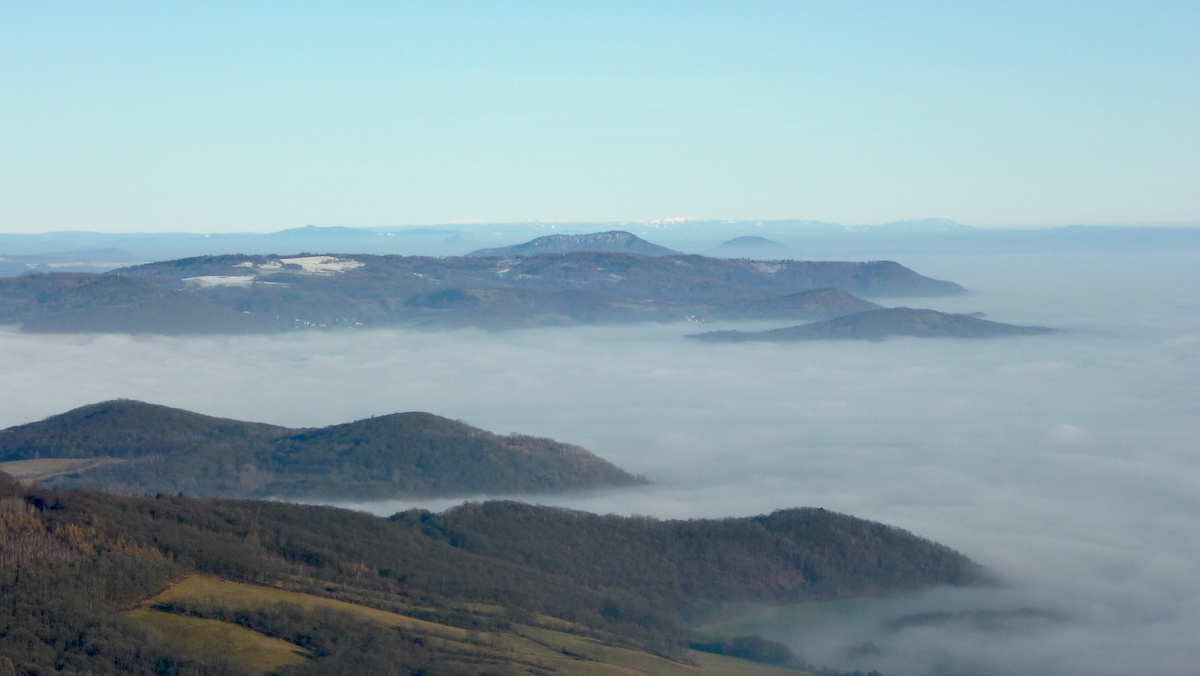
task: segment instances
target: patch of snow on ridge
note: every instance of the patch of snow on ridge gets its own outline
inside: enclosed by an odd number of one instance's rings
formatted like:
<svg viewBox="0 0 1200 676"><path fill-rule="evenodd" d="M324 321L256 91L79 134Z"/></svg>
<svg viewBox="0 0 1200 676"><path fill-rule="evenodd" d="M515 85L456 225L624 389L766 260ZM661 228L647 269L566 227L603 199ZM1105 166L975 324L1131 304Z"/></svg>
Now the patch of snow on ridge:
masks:
<svg viewBox="0 0 1200 676"><path fill-rule="evenodd" d="M207 288L223 286L243 287L247 287L254 283L256 277L252 276L199 276L186 278L182 280L185 284Z"/></svg>
<svg viewBox="0 0 1200 676"><path fill-rule="evenodd" d="M331 275L345 272L363 266L362 262L330 256L314 256L310 257L285 258L279 259L280 263L300 266L303 272L308 274Z"/></svg>

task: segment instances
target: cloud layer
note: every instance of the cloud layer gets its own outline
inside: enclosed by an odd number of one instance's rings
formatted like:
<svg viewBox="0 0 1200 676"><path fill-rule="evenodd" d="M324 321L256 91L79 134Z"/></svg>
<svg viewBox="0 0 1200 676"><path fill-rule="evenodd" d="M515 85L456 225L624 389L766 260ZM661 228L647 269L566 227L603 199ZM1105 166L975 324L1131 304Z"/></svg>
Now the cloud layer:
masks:
<svg viewBox="0 0 1200 676"><path fill-rule="evenodd" d="M903 260L921 273L966 284L975 295L909 303L947 311L985 311L991 320L1069 328L1069 334L988 341L922 341L710 345L680 339L696 325L534 330L504 333L371 331L196 339L114 336L47 336L0 332L0 425L19 424L102 399L130 397L216 415L294 426L317 426L402 410L427 410L501 433L516 431L577 443L658 483L650 488L542 500L581 509L673 517L748 515L790 506L820 506L894 524L955 547L997 571L1012 584L1001 590L938 593L852 613L843 621L802 624L783 617L757 629L793 642L814 662L846 668L877 668L894 675L930 673L1177 674L1200 661L1200 543L1200 456L1196 385L1200 380L1200 277L1188 253L1136 258L1110 255ZM360 507L389 514L412 503L398 501ZM963 611L1024 611L1034 614L962 615ZM926 621L894 621L910 613L925 613ZM455 501L424 501L421 505L439 509Z"/></svg>

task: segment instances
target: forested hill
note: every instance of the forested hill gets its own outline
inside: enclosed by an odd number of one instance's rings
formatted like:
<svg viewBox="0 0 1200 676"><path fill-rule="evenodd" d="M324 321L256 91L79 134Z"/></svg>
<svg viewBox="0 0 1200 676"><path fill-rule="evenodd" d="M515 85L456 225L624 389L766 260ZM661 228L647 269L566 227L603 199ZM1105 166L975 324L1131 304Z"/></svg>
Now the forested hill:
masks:
<svg viewBox="0 0 1200 676"><path fill-rule="evenodd" d="M1047 327L1014 325L987 320L968 315L943 313L932 310L899 307L871 309L805 325L754 332L722 331L693 334L688 337L709 342L733 342L766 341L777 342L819 340L881 340L892 337L945 338L989 338L1053 334L1059 331Z"/></svg>
<svg viewBox="0 0 1200 676"><path fill-rule="evenodd" d="M82 332L105 333L137 332L168 335L269 333L291 327L274 317L243 312L184 291L130 277L84 273L52 273L0 279L0 325L19 324L24 331L39 333Z"/></svg>
<svg viewBox="0 0 1200 676"><path fill-rule="evenodd" d="M223 674L220 657L233 653L225 642L175 650L162 634L140 628L177 626L195 617L211 623L178 633L179 641L199 641L213 630L212 622L229 623L295 644L283 657L307 656L279 673L296 675L352 673L415 674L546 673L513 652L518 637L530 637L546 645L565 645L567 632L593 641L572 643L600 658L570 652L595 674L630 672L604 669L602 646L623 646L685 661L692 628L720 604L828 599L988 581L986 573L964 556L900 530L821 510L787 510L756 518L674 521L594 515L511 503L469 505L442 515L412 510L386 519L346 510L269 502L138 496L21 486L0 473L0 654L28 674L60 669L62 673ZM213 591L237 582L254 584L230 594L172 595L168 603L151 598L173 581L198 572L224 580L199 585ZM325 612L317 596L380 609L365 622ZM438 638L436 632L460 631L453 643ZM146 609L128 612L148 598ZM381 620L396 630L382 633Z"/></svg>
<svg viewBox="0 0 1200 676"><path fill-rule="evenodd" d="M414 495L458 495L512 493L537 493L638 484L644 482L582 448L543 438L520 435L501 436L429 413L415 412L386 415L318 429L296 429L212 417L174 408L127 400L116 400L85 406L50 418L0 431L0 462L27 461L8 468L53 485L148 493L168 492L210 496L369 499ZM84 470L66 459L106 459Z"/></svg>
<svg viewBox="0 0 1200 676"><path fill-rule="evenodd" d="M954 282L931 279L893 261L764 261L719 259L696 255L649 256L632 253L602 252L572 252L498 258L335 255L285 257L265 256L213 256L154 263L116 270L107 274L183 283L176 288L261 291L288 285L294 294L303 288L346 297L374 297L385 291L514 288L547 291L588 291L621 298L700 300L789 293L820 288L836 288L858 296L883 297L948 296L966 292Z"/></svg>
<svg viewBox="0 0 1200 676"><path fill-rule="evenodd" d="M414 512L398 514L393 520L420 526L422 532L476 554L571 577L585 583L625 589L642 596L665 599L677 607L697 607L711 601L795 602L868 595L924 588L932 582L967 585L981 580L981 570L955 551L896 528L816 508L789 509L751 518L674 520L606 515L498 501L466 504L441 514Z"/></svg>
<svg viewBox="0 0 1200 676"><path fill-rule="evenodd" d="M0 278L0 322L34 332L116 332L172 334L266 333L293 329L383 327L447 327L470 326L498 329L533 326L755 319L815 321L863 310L871 304L855 296L884 297L945 296L966 291L955 283L932 279L894 262L778 261L728 260L692 255L649 255L591 251L496 258L346 255L248 256L210 256L146 264L95 275L76 273ZM805 300L800 293L825 291Z"/></svg>

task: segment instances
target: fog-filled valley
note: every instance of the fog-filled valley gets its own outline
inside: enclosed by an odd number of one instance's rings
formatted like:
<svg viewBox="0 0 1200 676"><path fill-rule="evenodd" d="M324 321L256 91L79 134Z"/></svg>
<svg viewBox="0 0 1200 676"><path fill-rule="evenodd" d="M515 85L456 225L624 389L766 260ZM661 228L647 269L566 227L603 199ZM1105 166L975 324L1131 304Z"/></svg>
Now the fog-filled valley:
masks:
<svg viewBox="0 0 1200 676"><path fill-rule="evenodd" d="M786 613L747 621L755 633L786 642L816 665L889 674L1179 674L1200 662L1200 542L1195 535L1195 515L1200 507L1200 418L1195 409L1200 378L1200 276L1193 249L1171 253L909 257L898 261L924 275L961 283L970 295L883 302L965 313L980 312L1000 321L1060 328L1066 333L987 340L917 340L704 344L682 338L698 330L776 328L781 322L692 323L481 331L314 331L261 336L175 338L119 335L37 335L0 331L0 427L21 424L97 401L125 397L226 417L297 427L319 426L399 411L428 411L500 433L521 432L578 444L655 484L628 489L536 498L537 502L599 512L675 518L745 516L798 505L821 507L891 524L953 547L996 572L1007 583L999 588L937 591L915 598L829 608L819 617ZM414 505L439 510L462 501L443 499L344 505L386 516Z"/></svg>
<svg viewBox="0 0 1200 676"><path fill-rule="evenodd" d="M1046 3L573 2L129 3L0 3L0 662L0 676L1185 676L1200 674L1200 189L1200 2Z"/></svg>

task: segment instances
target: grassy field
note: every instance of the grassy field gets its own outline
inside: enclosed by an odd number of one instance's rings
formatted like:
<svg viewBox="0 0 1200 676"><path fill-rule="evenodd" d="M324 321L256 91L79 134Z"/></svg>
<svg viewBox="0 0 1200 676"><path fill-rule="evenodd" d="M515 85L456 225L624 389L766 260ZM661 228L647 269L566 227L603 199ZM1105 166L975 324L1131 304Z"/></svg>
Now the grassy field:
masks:
<svg viewBox="0 0 1200 676"><path fill-rule="evenodd" d="M462 629L425 621L419 619L355 604L282 589L245 584L202 575L193 575L182 580L146 602L147 605L183 600L200 601L231 609L254 609L282 603L295 604L306 610L328 609L347 613L388 626L401 626L419 632L459 640L467 638L468 631Z"/></svg>
<svg viewBox="0 0 1200 676"><path fill-rule="evenodd" d="M62 475L78 473L106 465L127 462L125 459L110 457L94 457L92 458L45 458L9 461L0 463L0 470L20 481L40 481Z"/></svg>
<svg viewBox="0 0 1200 676"><path fill-rule="evenodd" d="M221 654L234 666L242 669L249 676L257 676L287 665L305 662L305 651L294 645L229 623L195 618L140 608L126 613L128 618L159 636L185 653L195 655Z"/></svg>
<svg viewBox="0 0 1200 676"><path fill-rule="evenodd" d="M171 638L176 637L196 650L238 651L239 661L261 674L305 658L297 647L227 623L195 619L149 610L150 606L164 602L197 601L237 610L251 610L288 602L309 610L327 609L345 612L385 626L398 626L414 631L471 661L504 664L513 675L554 673L584 676L801 676L802 672L763 665L723 656L689 652L694 665L677 663L647 653L603 644L597 640L570 633L571 624L548 617L547 625L564 631L516 624L511 631L477 632L426 621L369 607L278 588L256 586L198 575L182 579L129 615ZM471 609L482 614L499 611L498 607L479 605Z"/></svg>

